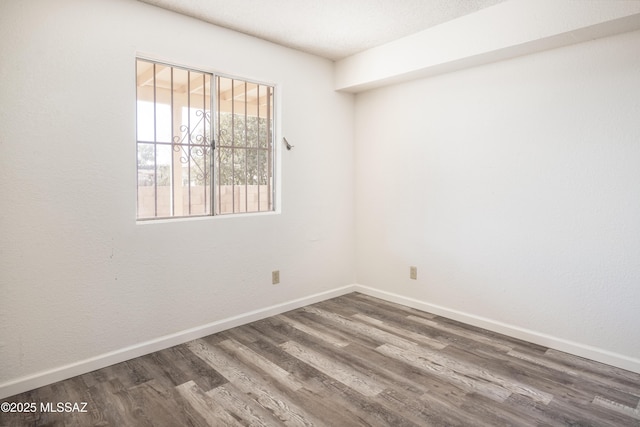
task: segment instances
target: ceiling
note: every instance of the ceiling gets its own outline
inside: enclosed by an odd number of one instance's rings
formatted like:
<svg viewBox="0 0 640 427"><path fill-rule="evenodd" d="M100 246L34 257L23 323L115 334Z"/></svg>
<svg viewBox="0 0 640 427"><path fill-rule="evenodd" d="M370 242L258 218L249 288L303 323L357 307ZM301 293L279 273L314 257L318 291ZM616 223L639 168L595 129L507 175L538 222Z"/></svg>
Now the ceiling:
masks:
<svg viewBox="0 0 640 427"><path fill-rule="evenodd" d="M214 24L333 60L337 60L376 46L389 42L502 2L506 0L139 0L146 3L170 10Z"/></svg>

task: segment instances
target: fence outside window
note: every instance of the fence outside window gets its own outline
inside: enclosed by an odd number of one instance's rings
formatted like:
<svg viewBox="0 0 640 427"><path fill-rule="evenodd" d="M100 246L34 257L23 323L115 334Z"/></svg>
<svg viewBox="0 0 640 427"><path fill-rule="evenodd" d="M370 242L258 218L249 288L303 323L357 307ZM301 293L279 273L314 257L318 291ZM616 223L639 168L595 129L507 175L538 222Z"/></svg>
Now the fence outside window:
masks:
<svg viewBox="0 0 640 427"><path fill-rule="evenodd" d="M137 169L138 173L137 196L137 219L147 219L274 211L274 86L160 63L137 58Z"/></svg>

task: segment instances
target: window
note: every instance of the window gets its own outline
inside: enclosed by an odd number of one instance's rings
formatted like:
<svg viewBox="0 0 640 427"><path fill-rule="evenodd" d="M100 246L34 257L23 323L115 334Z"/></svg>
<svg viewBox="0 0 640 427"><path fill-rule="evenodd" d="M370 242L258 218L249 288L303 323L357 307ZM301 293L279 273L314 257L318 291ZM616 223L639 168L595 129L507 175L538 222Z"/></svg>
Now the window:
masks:
<svg viewBox="0 0 640 427"><path fill-rule="evenodd" d="M137 219L147 219L274 211L274 186L273 182L274 158L274 87L268 85L160 63L137 58Z"/></svg>

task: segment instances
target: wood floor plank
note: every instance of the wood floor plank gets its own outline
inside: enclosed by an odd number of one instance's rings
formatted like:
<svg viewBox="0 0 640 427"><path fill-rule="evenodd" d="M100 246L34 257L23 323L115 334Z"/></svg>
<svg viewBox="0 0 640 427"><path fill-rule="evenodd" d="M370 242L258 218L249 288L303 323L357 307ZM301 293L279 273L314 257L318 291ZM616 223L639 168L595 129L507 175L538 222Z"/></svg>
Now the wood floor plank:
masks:
<svg viewBox="0 0 640 427"><path fill-rule="evenodd" d="M89 391L83 378L83 376L77 376L61 383L65 386L65 397L67 402L77 402L81 404L87 412L86 413L74 413L73 416L78 421L78 425L86 425L88 417L92 426L104 426L109 424L104 414L100 409L101 402L95 400Z"/></svg>
<svg viewBox="0 0 640 427"><path fill-rule="evenodd" d="M591 403L585 404L571 400L563 399L554 399L548 406L548 414L554 415L559 419L563 420L565 425L594 426L601 427L615 427L625 426L639 427L638 422L625 414L621 414L611 408L607 408Z"/></svg>
<svg viewBox="0 0 640 427"><path fill-rule="evenodd" d="M0 426L331 426L347 427L374 426L585 426L640 427L640 375L404 306L355 292L251 323L11 397L2 402L54 402L87 402L87 413L38 412L32 413L0 413Z"/></svg>
<svg viewBox="0 0 640 427"><path fill-rule="evenodd" d="M636 407L632 407L621 404L617 402L606 399L596 395L593 402L594 404L611 410L615 412L620 413L636 420L640 420L640 406Z"/></svg>
<svg viewBox="0 0 640 427"><path fill-rule="evenodd" d="M427 319L413 315L410 315L405 318L411 322L423 325L430 329L434 329L444 334L449 337L454 337L453 341L456 342L464 341L464 344L468 347L483 346L488 347L496 351L507 352L512 351L512 347L499 343L488 337L471 332L462 327L450 324L444 324L432 319Z"/></svg>
<svg viewBox="0 0 640 427"><path fill-rule="evenodd" d="M232 383L243 392L255 395L255 400L271 412L286 425L297 426L314 426L314 420L309 420L305 412L295 405L285 395L262 379L259 374L252 369L239 363L214 347L201 340L197 340L189 344L190 349L228 379Z"/></svg>
<svg viewBox="0 0 640 427"><path fill-rule="evenodd" d="M416 367L425 371L454 382L462 386L470 393L479 393L491 398L497 402L501 402L511 395L510 391L498 385L468 376L464 373L458 372L447 366L447 363L443 364L426 359L419 353L406 349L399 348L389 344L384 344L377 349L381 354L404 363L408 363Z"/></svg>
<svg viewBox="0 0 640 427"><path fill-rule="evenodd" d="M184 345L180 345L154 353L157 357L153 359L161 368L166 376L172 381L173 385L180 385L190 380L194 380L202 390L208 390L228 382L225 378L196 356Z"/></svg>
<svg viewBox="0 0 640 427"><path fill-rule="evenodd" d="M472 416L480 424L487 426L511 426L515 425L522 426L535 426L540 425L535 419L525 412L515 410L514 406L508 404L508 399L500 403L494 404L489 397L481 395L477 395L472 399L464 399L459 406L460 410Z"/></svg>
<svg viewBox="0 0 640 427"><path fill-rule="evenodd" d="M413 315L431 319L439 317L437 315L396 303L378 298L358 292L354 292L343 296L342 295L341 300L350 301L365 301L378 307L386 308L390 313L396 313L408 316Z"/></svg>
<svg viewBox="0 0 640 427"><path fill-rule="evenodd" d="M412 348L418 345L417 343L403 338L393 334L360 322L357 322L351 319L338 314L334 313L315 307L305 307L304 310L317 315L332 323L336 326L348 331L353 335L363 335L381 344L387 343L402 348Z"/></svg>
<svg viewBox="0 0 640 427"><path fill-rule="evenodd" d="M123 390L121 383L116 379L112 379L97 383L88 388L86 393L87 399L93 402L95 406L92 405L89 409L92 412L99 412L99 417L104 418L107 426L122 425L127 425L128 417L127 405L125 403L127 395L124 402L122 399L123 395L119 391Z"/></svg>
<svg viewBox="0 0 640 427"><path fill-rule="evenodd" d="M127 387L117 378L106 382L108 392L109 400L113 402L112 408L115 409L118 415L122 420L123 425L129 425L152 426L153 422L141 409L136 399L135 395L130 392L131 387ZM123 380L127 380L126 376Z"/></svg>
<svg viewBox="0 0 640 427"><path fill-rule="evenodd" d="M328 376L350 387L366 396L374 396L384 390L370 378L352 369L347 366L336 362L321 354L292 341L281 344L282 348L293 356L305 362L314 367Z"/></svg>
<svg viewBox="0 0 640 427"><path fill-rule="evenodd" d="M206 395L197 385L194 381L190 381L176 387L177 391L185 400L205 421L210 426L214 426L218 425L222 426L241 427L242 423L225 410L215 399Z"/></svg>
<svg viewBox="0 0 640 427"><path fill-rule="evenodd" d="M241 424L255 426L270 426L279 425L280 421L272 415L272 413L260 405L247 394L238 389L231 383L226 384L207 391L206 395L212 399L215 403L225 409L225 411L231 414L238 419Z"/></svg>
<svg viewBox="0 0 640 427"><path fill-rule="evenodd" d="M449 408L442 405L436 400L419 396L414 396L405 394L393 389L388 389L376 396L376 400L383 402L385 406L392 408L417 424L423 426L467 426L472 424L473 420L464 416L459 413L453 412Z"/></svg>
<svg viewBox="0 0 640 427"><path fill-rule="evenodd" d="M346 367L355 375L365 378L375 379L379 389L390 388L401 388L405 390L424 391L425 381L419 384L413 381L422 377L414 370L410 371L407 365L392 364L378 353L374 351L374 347L368 347L355 341L346 347L335 348L323 341L318 340L303 334L292 337L299 344L310 349L320 357L339 365ZM301 356L297 357L305 359Z"/></svg>
<svg viewBox="0 0 640 427"><path fill-rule="evenodd" d="M309 326L304 323L299 321L294 318L284 315L280 315L275 317L285 322L291 326L320 340L325 341L337 347L344 347L350 344L347 339L342 339L333 335L333 334L320 330L317 326Z"/></svg>
<svg viewBox="0 0 640 427"><path fill-rule="evenodd" d="M148 382L131 388L129 393L137 404L136 412L152 425L177 426L175 425L190 426L197 426L201 425L201 415L196 411L181 398L178 391L173 388L165 388L162 383L157 383L154 379Z"/></svg>
<svg viewBox="0 0 640 427"><path fill-rule="evenodd" d="M228 353L233 355L244 364L262 372L263 374L274 378L283 385L294 392L303 387L303 384L294 377L291 376L289 372L283 369L278 365L270 361L237 341L229 339L219 343L218 346L223 349Z"/></svg>
<svg viewBox="0 0 640 427"><path fill-rule="evenodd" d="M545 353L545 357L551 360L558 361L564 365L568 369L579 369L581 377L588 377L591 381L632 394L640 400L640 389L637 382L640 381L640 374L628 371L608 365L600 363L595 363L587 359L575 356L552 349L548 349Z"/></svg>
<svg viewBox="0 0 640 427"><path fill-rule="evenodd" d="M477 352L473 355L467 355L467 361L480 357L481 363L500 375L505 375L541 389L549 388L556 397L569 396L576 402L589 402L597 395L608 398L624 405L635 406L640 399L637 395L638 387L629 387L625 384L621 384L617 381L612 381L612 377L607 378L595 375L587 371L576 371L568 369L547 358L535 356L526 357L521 362L523 352L518 352L518 357L514 358L512 351L506 355L486 354L482 352ZM453 351L451 349L447 349L448 354ZM530 362L523 363L525 359Z"/></svg>
<svg viewBox="0 0 640 427"><path fill-rule="evenodd" d="M423 344L435 349L441 349L446 348L447 344L419 333L413 332L409 330L387 324L383 321L363 314L356 314L351 316L352 319L357 319L373 326L380 330L387 332L408 340L417 344Z"/></svg>

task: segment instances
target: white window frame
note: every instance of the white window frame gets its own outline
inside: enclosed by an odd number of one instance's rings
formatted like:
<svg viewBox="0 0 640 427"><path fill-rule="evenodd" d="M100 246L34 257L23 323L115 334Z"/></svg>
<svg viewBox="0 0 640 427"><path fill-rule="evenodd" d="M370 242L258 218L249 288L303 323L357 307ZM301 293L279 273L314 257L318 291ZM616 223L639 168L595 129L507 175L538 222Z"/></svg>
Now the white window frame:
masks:
<svg viewBox="0 0 640 427"><path fill-rule="evenodd" d="M278 192L276 184L278 154L276 139L278 125L277 112L279 91L277 85L231 75L189 67L138 55L136 59L136 144L137 196L136 221L143 221L183 219L202 217L276 213ZM205 108L201 110L203 119L209 115L208 128L204 136L208 141L194 148L207 151L206 145L211 147L204 156L209 170L204 173L204 188L209 187L203 199L208 200L204 212L191 213L191 180L186 186L189 192L188 211L176 214L177 199L173 195L177 187L174 181L174 169L176 162L172 160L170 168L170 205L168 214L160 212L158 208L158 182L161 177L158 171L158 145L171 146L171 153L178 153L181 148L185 157L192 161L191 153L193 148L191 139L192 129L186 131L189 140L186 144L178 142L186 135L180 134L176 135L176 128L172 126L171 141L160 142L157 137L157 106L164 105L156 99L157 84L156 65L171 70L171 84L170 93L174 91L173 80L174 70L208 76L208 89L201 97L209 99ZM244 119L244 145L240 145L233 141L225 144L221 132L230 130L233 135L237 135L237 128L219 126L221 114L229 113L220 105L222 86L230 82L232 88L244 85L244 112L238 113L231 109L236 115L232 120L237 116ZM153 129L154 135L152 142L140 137L141 118L138 73L138 62L150 64L154 67L153 78ZM154 200L153 215L141 215L141 206L145 206L141 199L141 170L140 149L144 145L153 146L153 194ZM245 167L245 174L240 173L240 183L234 176L237 164L232 160L232 180L221 178L220 171L230 166L219 158L223 150L232 152L232 158L237 154L244 153ZM249 86L258 91L257 107L253 116L247 112ZM255 166L260 171L260 165L266 166L266 170L248 177L249 152L255 152ZM255 120L258 136L253 145L249 147L248 124L250 119ZM226 190L231 187L232 207L228 208L221 193L223 186ZM263 91L266 98L267 115L262 118L260 106ZM175 122L173 99L172 95L170 121ZM215 137L211 139L205 135L207 131ZM258 208L252 207L256 205L255 198L257 192ZM254 198L253 202L249 203L249 193ZM266 131L262 136L260 130L266 127ZM191 105L187 103L187 111L191 111ZM232 100L231 105L238 103Z"/></svg>

